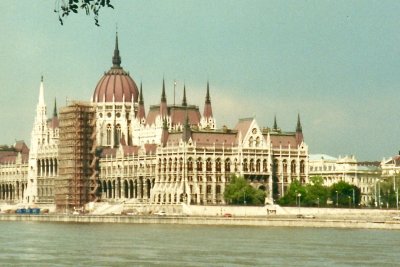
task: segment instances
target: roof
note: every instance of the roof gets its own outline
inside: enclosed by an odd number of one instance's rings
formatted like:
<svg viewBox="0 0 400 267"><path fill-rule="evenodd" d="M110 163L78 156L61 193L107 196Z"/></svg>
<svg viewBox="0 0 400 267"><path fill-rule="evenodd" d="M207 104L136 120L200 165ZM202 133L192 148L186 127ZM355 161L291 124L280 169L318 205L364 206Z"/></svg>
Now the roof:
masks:
<svg viewBox="0 0 400 267"><path fill-rule="evenodd" d="M238 131L242 136L242 139L244 136L248 131L254 119L255 118L242 118L244 119L239 119L239 120L234 129Z"/></svg>
<svg viewBox="0 0 400 267"><path fill-rule="evenodd" d="M298 146L295 133L277 133L271 132L270 134L270 138L272 145L272 147L277 148L281 147L279 146L285 147L289 147L289 145L292 147L296 147Z"/></svg>
<svg viewBox="0 0 400 267"><path fill-rule="evenodd" d="M136 84L127 72L126 72L122 68L118 69L112 69L105 73L98 83L93 94L92 101L95 102L123 102L138 101L138 89Z"/></svg>
<svg viewBox="0 0 400 267"><path fill-rule="evenodd" d="M324 160L328 160L335 161L338 159L334 157L326 154L309 154L309 160L311 161Z"/></svg>
<svg viewBox="0 0 400 267"><path fill-rule="evenodd" d="M191 125L197 125L200 123L201 115L198 107L194 105L184 106L172 105L167 107L168 116L171 116L171 120L172 125L179 125L177 124L183 125L186 120L186 116L188 116L190 126ZM145 122L149 125L154 124L157 116L160 114L160 105L151 105L148 115Z"/></svg>

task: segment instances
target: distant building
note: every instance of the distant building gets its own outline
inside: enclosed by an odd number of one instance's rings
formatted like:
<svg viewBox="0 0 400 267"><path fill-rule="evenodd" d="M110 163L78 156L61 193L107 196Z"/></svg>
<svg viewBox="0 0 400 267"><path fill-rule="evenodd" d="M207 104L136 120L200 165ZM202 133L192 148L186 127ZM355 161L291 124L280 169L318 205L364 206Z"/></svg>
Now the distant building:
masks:
<svg viewBox="0 0 400 267"><path fill-rule="evenodd" d="M9 147L7 146L0 146L0 202L6 203L23 202L25 198L27 188L28 166L29 149L23 141L17 141L14 146Z"/></svg>
<svg viewBox="0 0 400 267"><path fill-rule="evenodd" d="M358 162L354 156L348 156L336 158L328 155L320 154L310 154L309 159L309 176L322 176L324 181L324 185L329 186L340 181L343 181L360 188L361 192L361 205L369 206L375 197L376 191L375 186L376 182L381 176L381 170L379 166L379 162Z"/></svg>

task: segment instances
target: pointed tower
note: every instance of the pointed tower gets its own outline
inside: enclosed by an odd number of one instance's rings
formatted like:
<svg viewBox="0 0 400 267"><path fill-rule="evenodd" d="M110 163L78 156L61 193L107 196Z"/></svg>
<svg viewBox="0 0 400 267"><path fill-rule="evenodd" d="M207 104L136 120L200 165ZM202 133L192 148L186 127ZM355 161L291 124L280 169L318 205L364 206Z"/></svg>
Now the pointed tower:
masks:
<svg viewBox="0 0 400 267"><path fill-rule="evenodd" d="M187 106L186 93L185 83L184 86L183 95L182 106Z"/></svg>
<svg viewBox="0 0 400 267"><path fill-rule="evenodd" d="M216 123L214 117L213 119L213 114L212 110L211 101L210 95L209 82L207 82L207 89L205 103L204 109L203 116L201 120L201 124L202 128L206 128L215 129L216 127Z"/></svg>
<svg viewBox="0 0 400 267"><path fill-rule="evenodd" d="M113 64L112 69L120 69L121 67L121 59L119 51L118 42L118 32L116 32L116 36L115 45L114 54L112 58L112 62Z"/></svg>
<svg viewBox="0 0 400 267"><path fill-rule="evenodd" d="M162 119L166 118L168 116L168 112L166 96L165 91L165 80L163 77L162 93L161 97L160 110L160 115Z"/></svg>
<svg viewBox="0 0 400 267"><path fill-rule="evenodd" d="M141 123L143 122L143 119L145 119L145 111L143 95L142 87L142 83L141 82L140 87L139 99L138 106L138 111L137 116Z"/></svg>
<svg viewBox="0 0 400 267"><path fill-rule="evenodd" d="M303 142L304 138L303 136L302 127L300 119L300 115L298 114L296 129L296 139L297 145L299 145Z"/></svg>
<svg viewBox="0 0 400 267"><path fill-rule="evenodd" d="M161 145L162 143L163 147L165 147L167 143L169 135L168 128L168 124L166 119L164 119L163 122L163 124L161 136Z"/></svg>
<svg viewBox="0 0 400 267"><path fill-rule="evenodd" d="M57 104L56 99L55 97L54 102L53 117L58 117Z"/></svg>
<svg viewBox="0 0 400 267"><path fill-rule="evenodd" d="M29 158L28 181L24 203L33 203L37 201L38 195L37 193L38 189L37 177L40 172L38 165L38 153L41 148L48 142L47 134L48 130L47 124L46 105L44 99L44 86L43 77L42 75L39 91L39 96L38 103L36 109L36 114L32 131L31 136L31 141Z"/></svg>
<svg viewBox="0 0 400 267"><path fill-rule="evenodd" d="M276 116L275 114L274 119L273 130L275 131L279 130L278 129L277 123Z"/></svg>
<svg viewBox="0 0 400 267"><path fill-rule="evenodd" d="M188 142L191 137L191 129L190 127L188 114L186 111L186 116L185 123L183 129L182 135L182 139L184 142Z"/></svg>

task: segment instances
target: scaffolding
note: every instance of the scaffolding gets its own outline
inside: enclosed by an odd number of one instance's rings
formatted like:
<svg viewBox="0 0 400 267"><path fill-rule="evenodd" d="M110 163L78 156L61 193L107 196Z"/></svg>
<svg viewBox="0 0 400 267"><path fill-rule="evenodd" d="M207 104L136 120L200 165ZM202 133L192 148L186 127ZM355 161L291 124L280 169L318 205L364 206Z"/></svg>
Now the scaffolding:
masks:
<svg viewBox="0 0 400 267"><path fill-rule="evenodd" d="M67 212L73 209L80 209L86 204L91 201L96 201L97 184L96 155L96 146L95 109L91 103L81 102L74 102L60 110L59 121L59 174L55 181L55 202L57 211L62 212Z"/></svg>

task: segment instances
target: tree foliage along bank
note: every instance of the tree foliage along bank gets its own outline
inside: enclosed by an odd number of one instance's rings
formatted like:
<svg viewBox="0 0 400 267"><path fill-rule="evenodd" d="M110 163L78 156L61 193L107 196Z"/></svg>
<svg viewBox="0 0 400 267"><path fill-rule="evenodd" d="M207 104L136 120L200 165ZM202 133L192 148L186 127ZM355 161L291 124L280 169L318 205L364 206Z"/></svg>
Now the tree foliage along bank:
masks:
<svg viewBox="0 0 400 267"><path fill-rule="evenodd" d="M373 198L371 203L370 203L372 206L386 208L392 207L393 208L397 208L399 197L399 177L393 177L393 180L392 178L384 180L379 180L376 185L375 189L376 193Z"/></svg>
<svg viewBox="0 0 400 267"><path fill-rule="evenodd" d="M232 175L230 181L226 186L224 193L224 197L225 201L229 204L244 205L260 205L264 204L266 195L265 191L252 187L243 177L239 177L235 175Z"/></svg>
<svg viewBox="0 0 400 267"><path fill-rule="evenodd" d="M336 183L329 187L323 185L323 178L320 176L310 177L310 183L306 184L301 184L298 180L293 181L283 197L276 202L283 206L305 206L314 207L318 206L323 207L327 206L348 207L358 207L361 201L361 192L359 188L343 181Z"/></svg>

